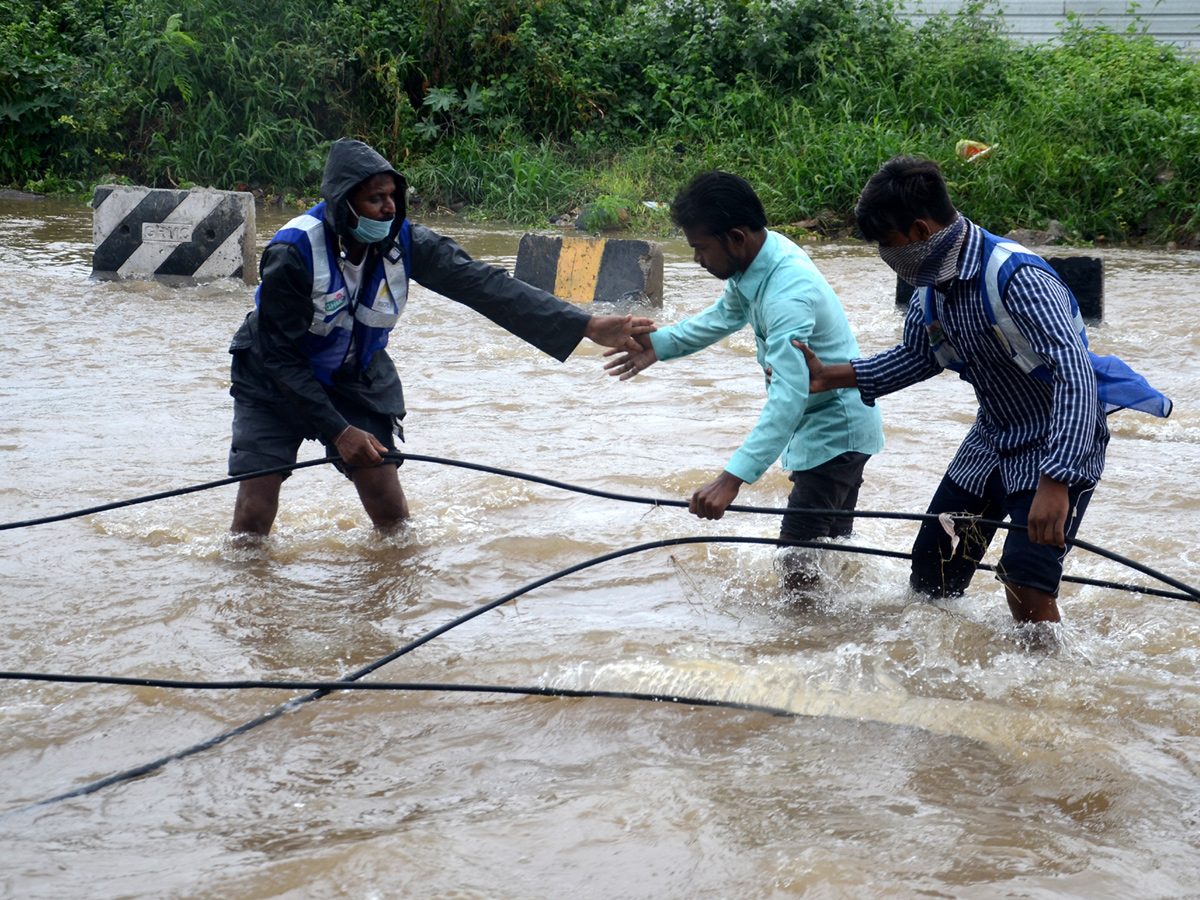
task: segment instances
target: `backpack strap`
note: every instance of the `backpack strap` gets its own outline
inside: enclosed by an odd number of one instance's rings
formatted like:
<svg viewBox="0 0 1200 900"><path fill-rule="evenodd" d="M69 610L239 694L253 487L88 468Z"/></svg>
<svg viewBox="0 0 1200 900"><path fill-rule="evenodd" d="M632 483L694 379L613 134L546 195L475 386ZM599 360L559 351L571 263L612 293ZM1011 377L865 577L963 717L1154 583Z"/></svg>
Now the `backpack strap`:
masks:
<svg viewBox="0 0 1200 900"><path fill-rule="evenodd" d="M985 233L981 283L988 317L998 338L1022 371L1045 382L1053 380L1051 374L1043 359L1036 353L1016 324L1002 301L1012 275L1024 266L1033 266L1048 272L1059 280L1057 274L1045 261L1018 244ZM1086 349L1088 343L1085 325L1073 294L1067 289L1073 315L1073 324Z"/></svg>
<svg viewBox="0 0 1200 900"><path fill-rule="evenodd" d="M1034 351L1003 304L1003 297L1012 276L1023 266L1033 266L1047 271L1058 278L1052 267L1041 258L1020 245L985 232L981 286L987 311L997 336L1020 368L1028 374L1046 383L1051 383L1053 378L1048 366ZM1147 380L1116 356L1099 357L1089 349L1086 330L1076 299L1067 287L1073 314L1073 325L1083 343L1096 376L1098 397L1105 414L1127 408L1163 418L1170 416L1173 404L1171 400L1149 384Z"/></svg>
<svg viewBox="0 0 1200 900"><path fill-rule="evenodd" d="M927 285L916 289L924 314L925 327L931 347L937 362L943 369L948 368L962 375L964 364L956 350L947 338L941 324L935 317L935 310L933 296L935 290Z"/></svg>

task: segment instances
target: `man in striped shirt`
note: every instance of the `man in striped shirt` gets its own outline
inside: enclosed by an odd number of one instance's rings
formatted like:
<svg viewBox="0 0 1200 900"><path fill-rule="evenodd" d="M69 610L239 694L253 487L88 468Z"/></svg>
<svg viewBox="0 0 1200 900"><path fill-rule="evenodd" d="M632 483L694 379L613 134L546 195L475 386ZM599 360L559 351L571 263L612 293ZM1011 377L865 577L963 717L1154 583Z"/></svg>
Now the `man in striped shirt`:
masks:
<svg viewBox="0 0 1200 900"><path fill-rule="evenodd" d="M865 403L941 373L947 362L934 349L948 345L962 378L973 385L980 410L929 505L928 513L968 513L996 521L1008 516L1017 527L1009 531L998 570L1013 617L1018 622L1060 621L1056 600L1068 538L1074 536L1103 468L1109 435L1094 372L1067 287L1047 267L1018 266L1002 292L1003 304L1016 327L1053 376L1047 383L1020 368L992 320L984 293L982 260L986 242L997 239L959 214L952 204L938 166L932 160L896 156L867 182L855 210L862 237L879 243L881 257L902 279L918 287L906 317L902 342L888 352L827 367L805 346L812 392L857 385ZM937 522L925 521L914 544L911 583L915 590L939 597L963 592L996 529L973 525L956 543Z"/></svg>

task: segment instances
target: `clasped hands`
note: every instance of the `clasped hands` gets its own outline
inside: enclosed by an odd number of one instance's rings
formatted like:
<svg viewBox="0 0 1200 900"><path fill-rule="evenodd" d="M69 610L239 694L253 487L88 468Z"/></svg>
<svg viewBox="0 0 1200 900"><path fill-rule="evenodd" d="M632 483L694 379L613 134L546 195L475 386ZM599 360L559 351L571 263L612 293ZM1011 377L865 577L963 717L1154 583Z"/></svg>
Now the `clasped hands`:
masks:
<svg viewBox="0 0 1200 900"><path fill-rule="evenodd" d="M651 341L649 332L656 329L651 322L651 327L644 332L631 334L629 341L637 347L621 347L608 350L603 354L605 358L612 358L603 366L609 375L617 377L622 381L633 377L658 360Z"/></svg>

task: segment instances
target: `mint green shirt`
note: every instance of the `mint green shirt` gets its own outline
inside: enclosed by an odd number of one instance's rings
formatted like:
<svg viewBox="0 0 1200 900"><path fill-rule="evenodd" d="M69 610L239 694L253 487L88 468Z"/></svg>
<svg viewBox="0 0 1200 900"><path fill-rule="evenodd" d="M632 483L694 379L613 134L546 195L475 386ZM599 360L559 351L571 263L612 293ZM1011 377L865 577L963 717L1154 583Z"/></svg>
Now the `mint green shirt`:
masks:
<svg viewBox="0 0 1200 900"><path fill-rule="evenodd" d="M790 345L793 337L807 344L825 364L845 363L862 355L837 296L805 252L786 237L769 230L765 243L747 270L728 279L723 296L710 308L673 326L660 329L650 335L657 358L668 359L695 353L750 324L755 336L758 364L774 372L767 386L767 401L754 427L724 469L747 483L756 482L779 457L785 470L806 471L849 450L871 455L882 449L884 441L880 412L863 403L856 387L809 395L808 370L801 351Z"/></svg>

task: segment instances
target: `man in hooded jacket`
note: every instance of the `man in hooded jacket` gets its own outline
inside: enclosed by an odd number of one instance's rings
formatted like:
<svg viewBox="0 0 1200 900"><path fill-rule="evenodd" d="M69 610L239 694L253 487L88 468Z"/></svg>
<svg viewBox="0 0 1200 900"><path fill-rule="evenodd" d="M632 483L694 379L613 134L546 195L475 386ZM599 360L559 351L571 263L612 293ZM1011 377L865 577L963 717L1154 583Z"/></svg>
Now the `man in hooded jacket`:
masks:
<svg viewBox="0 0 1200 900"><path fill-rule="evenodd" d="M383 348L406 302L408 279L473 309L554 358L565 361L583 337L608 347L636 346L630 336L652 329L652 321L628 316L595 316L515 279L499 268L471 259L455 241L405 219L406 180L376 151L359 141L344 138L332 144L321 187L323 202L285 225L263 251L256 305L235 335L230 348L234 420L228 473L237 476L293 463L304 439L320 439L330 453L339 455L374 525L387 530L406 520L409 511L394 462L381 455L394 449L406 408L397 369ZM272 527L285 474L270 474L240 482L231 532L265 536Z"/></svg>

